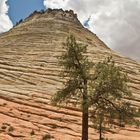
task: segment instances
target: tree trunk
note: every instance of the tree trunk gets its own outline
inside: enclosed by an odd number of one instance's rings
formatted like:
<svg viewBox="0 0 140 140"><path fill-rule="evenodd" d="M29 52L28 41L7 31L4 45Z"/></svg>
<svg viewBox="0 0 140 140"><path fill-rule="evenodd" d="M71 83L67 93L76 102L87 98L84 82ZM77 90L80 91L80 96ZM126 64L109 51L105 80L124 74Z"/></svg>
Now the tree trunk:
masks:
<svg viewBox="0 0 140 140"><path fill-rule="evenodd" d="M83 110L83 112L82 112L83 114L82 114L82 140L88 140L88 108L86 110ZM84 108L85 109L85 108Z"/></svg>
<svg viewBox="0 0 140 140"><path fill-rule="evenodd" d="M83 107L82 118L82 140L88 140L88 107Z"/></svg>
<svg viewBox="0 0 140 140"><path fill-rule="evenodd" d="M85 87L83 95L83 99L82 110L82 140L88 140L88 105L87 90L87 81L84 82Z"/></svg>
<svg viewBox="0 0 140 140"><path fill-rule="evenodd" d="M102 122L100 117L99 131L99 140L102 140Z"/></svg>

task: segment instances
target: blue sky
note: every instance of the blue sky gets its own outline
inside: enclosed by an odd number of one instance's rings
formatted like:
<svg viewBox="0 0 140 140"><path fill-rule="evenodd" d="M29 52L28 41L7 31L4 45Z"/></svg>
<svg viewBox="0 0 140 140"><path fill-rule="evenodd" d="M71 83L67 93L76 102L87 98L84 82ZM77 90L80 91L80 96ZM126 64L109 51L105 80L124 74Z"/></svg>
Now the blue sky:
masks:
<svg viewBox="0 0 140 140"><path fill-rule="evenodd" d="M12 20L13 24L17 24L15 23L21 19L23 19L27 17L28 15L29 17L29 14L36 10L46 9L45 8L43 4L43 0L8 0L9 9L8 14L9 15L11 20Z"/></svg>

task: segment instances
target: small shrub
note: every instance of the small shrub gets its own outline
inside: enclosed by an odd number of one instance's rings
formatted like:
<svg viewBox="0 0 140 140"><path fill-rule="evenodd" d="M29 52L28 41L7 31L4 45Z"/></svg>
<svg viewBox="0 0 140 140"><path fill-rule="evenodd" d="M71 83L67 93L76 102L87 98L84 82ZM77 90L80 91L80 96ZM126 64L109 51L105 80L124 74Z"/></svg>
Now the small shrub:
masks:
<svg viewBox="0 0 140 140"><path fill-rule="evenodd" d="M6 106L7 104L8 103L3 103L3 106Z"/></svg>
<svg viewBox="0 0 140 140"><path fill-rule="evenodd" d="M52 138L50 134L48 134L48 133L44 135L42 139L43 140L50 140L48 139Z"/></svg>
<svg viewBox="0 0 140 140"><path fill-rule="evenodd" d="M35 133L33 129L30 134L31 135L35 135Z"/></svg>
<svg viewBox="0 0 140 140"><path fill-rule="evenodd" d="M7 128L4 124L2 127L1 125L1 129L6 129Z"/></svg>
<svg viewBox="0 0 140 140"><path fill-rule="evenodd" d="M23 22L23 19L20 19L17 23L16 21L16 26Z"/></svg>
<svg viewBox="0 0 140 140"><path fill-rule="evenodd" d="M44 10L43 8L40 12L41 12L42 14L46 12Z"/></svg>
<svg viewBox="0 0 140 140"><path fill-rule="evenodd" d="M9 133L10 132L14 131L14 127L12 126L11 125L8 129Z"/></svg>

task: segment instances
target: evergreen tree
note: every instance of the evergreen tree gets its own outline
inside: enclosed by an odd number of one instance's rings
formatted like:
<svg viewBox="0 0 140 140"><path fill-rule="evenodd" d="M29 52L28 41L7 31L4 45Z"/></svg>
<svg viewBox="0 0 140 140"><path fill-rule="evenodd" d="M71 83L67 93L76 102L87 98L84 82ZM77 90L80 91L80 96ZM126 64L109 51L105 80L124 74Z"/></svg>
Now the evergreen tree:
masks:
<svg viewBox="0 0 140 140"><path fill-rule="evenodd" d="M85 46L78 44L73 36L71 34L71 36L67 38L66 44L64 44L65 51L59 59L59 63L62 67L62 77L65 77L66 81L64 83L64 87L57 92L52 99L52 103L53 103L56 105L62 103L67 102L71 99L76 97L79 101L81 99L82 115L82 140L88 140L88 107L89 109L88 102L88 82L90 75L89 73L91 68L93 64L90 62L89 61L86 55L87 50Z"/></svg>
<svg viewBox="0 0 140 140"><path fill-rule="evenodd" d="M91 97L90 104L93 110L92 114L92 118L94 125L94 127L98 130L99 130L100 135L99 139L101 140L103 139L102 134L104 131L107 124L111 126L112 125L116 123L115 121L119 121L121 126L124 125L129 122L134 120L135 110L137 110L133 107L131 105L126 99L128 98L132 98L132 95L127 85L128 80L129 80L126 73L122 72L122 68L118 66L117 67L111 57L101 62L97 63L95 67L95 75L98 75L97 79L91 82L92 88L93 89L94 89L91 93Z"/></svg>

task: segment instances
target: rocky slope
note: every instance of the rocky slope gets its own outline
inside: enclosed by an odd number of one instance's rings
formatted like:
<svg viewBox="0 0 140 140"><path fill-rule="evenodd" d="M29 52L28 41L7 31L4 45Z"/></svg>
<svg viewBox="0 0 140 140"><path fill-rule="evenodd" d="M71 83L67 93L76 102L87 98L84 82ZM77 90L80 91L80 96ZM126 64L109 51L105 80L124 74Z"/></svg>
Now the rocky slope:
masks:
<svg viewBox="0 0 140 140"><path fill-rule="evenodd" d="M8 32L0 35L0 140L41 140L44 135L48 136L51 135L51 139L60 140L78 140L81 136L81 110L72 106L61 108L54 107L50 105L50 98L61 86L62 79L58 76L60 69L57 64L57 57L64 51L62 47L68 35L73 34L79 42L88 45L88 54L91 60L98 61L103 59L108 56L112 55L117 64L124 68L131 80L129 84L131 90L135 98L129 100L136 106L140 106L140 64L128 58L121 56L108 48L97 36L86 29L81 25L73 11L53 10L49 10L45 13L35 12L21 23L16 26ZM120 129L122 130L117 129L115 134L109 133L105 134L110 138L117 140L135 140L140 138L140 132L137 128L131 127L132 128ZM90 126L90 140L97 138L97 134Z"/></svg>

